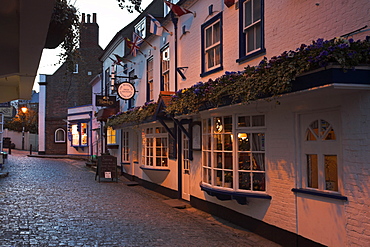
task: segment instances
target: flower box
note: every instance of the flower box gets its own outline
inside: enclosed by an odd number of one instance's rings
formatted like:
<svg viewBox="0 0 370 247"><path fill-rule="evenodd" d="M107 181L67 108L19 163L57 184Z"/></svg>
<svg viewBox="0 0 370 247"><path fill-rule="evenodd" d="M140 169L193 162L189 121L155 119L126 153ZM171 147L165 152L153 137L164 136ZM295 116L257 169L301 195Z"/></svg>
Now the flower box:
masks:
<svg viewBox="0 0 370 247"><path fill-rule="evenodd" d="M350 69L344 70L341 66L337 65L331 65L324 68L314 70L310 72L305 73L297 77L292 83L292 91L294 92L316 87L335 83L350 84L370 84L370 66L358 66L354 69Z"/></svg>

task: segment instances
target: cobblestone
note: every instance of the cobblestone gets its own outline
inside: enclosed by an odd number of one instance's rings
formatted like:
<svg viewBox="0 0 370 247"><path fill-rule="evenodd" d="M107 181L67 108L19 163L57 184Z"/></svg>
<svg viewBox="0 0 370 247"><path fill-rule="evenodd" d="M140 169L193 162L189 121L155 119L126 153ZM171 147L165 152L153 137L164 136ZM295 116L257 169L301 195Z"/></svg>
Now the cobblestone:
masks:
<svg viewBox="0 0 370 247"><path fill-rule="evenodd" d="M184 209L173 208L163 202L169 198L139 186L128 186L124 184L125 179L120 177L119 182L98 182L94 180L95 174L81 161L66 159L32 158L26 156L26 152L14 150L3 168L9 172L9 176L0 179L0 247L41 246L128 246L132 247L153 246L210 246L278 246L278 245L252 233L191 207Z"/></svg>

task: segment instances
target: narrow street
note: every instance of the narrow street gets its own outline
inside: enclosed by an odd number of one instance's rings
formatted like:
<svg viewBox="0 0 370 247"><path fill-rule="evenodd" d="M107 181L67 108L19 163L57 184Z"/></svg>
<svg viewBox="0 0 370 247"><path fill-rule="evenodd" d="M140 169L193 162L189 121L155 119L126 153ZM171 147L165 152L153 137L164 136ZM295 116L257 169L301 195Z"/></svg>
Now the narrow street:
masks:
<svg viewBox="0 0 370 247"><path fill-rule="evenodd" d="M8 176L0 179L0 246L14 247L19 246L279 246L258 236L189 206L185 209L172 208L163 201L170 199L140 186L127 186L122 182L126 180L121 176L119 182L98 182L94 180L95 173L88 168L83 161L64 159L56 159L28 157L25 151L13 150L4 166L3 172L9 172Z"/></svg>

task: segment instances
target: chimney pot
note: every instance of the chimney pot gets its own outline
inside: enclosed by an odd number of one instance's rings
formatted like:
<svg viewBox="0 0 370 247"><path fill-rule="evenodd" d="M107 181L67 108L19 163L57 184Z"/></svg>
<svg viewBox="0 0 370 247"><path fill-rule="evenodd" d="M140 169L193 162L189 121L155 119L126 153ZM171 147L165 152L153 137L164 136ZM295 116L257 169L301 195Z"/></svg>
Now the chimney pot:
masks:
<svg viewBox="0 0 370 247"><path fill-rule="evenodd" d="M87 14L87 23L90 23L90 19L91 15L89 14Z"/></svg>
<svg viewBox="0 0 370 247"><path fill-rule="evenodd" d="M85 23L85 13L82 13L82 21L80 22Z"/></svg>
<svg viewBox="0 0 370 247"><path fill-rule="evenodd" d="M97 23L97 14L95 13L93 13L93 23Z"/></svg>

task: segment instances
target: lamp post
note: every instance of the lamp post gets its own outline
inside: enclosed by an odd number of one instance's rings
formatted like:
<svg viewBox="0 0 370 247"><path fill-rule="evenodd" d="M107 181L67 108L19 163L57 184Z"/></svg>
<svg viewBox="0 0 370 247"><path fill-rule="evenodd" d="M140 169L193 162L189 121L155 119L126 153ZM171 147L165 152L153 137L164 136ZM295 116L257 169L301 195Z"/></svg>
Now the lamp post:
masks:
<svg viewBox="0 0 370 247"><path fill-rule="evenodd" d="M22 114L23 112L22 119L22 150L24 150L24 139L25 123L24 124L25 117L26 112L27 114L28 108L24 106L21 108Z"/></svg>

